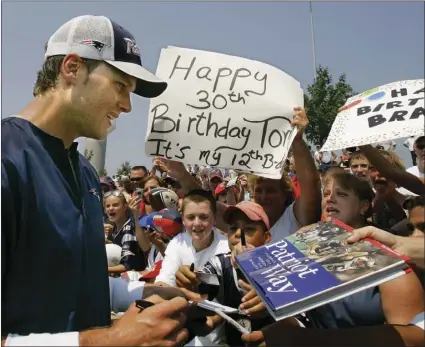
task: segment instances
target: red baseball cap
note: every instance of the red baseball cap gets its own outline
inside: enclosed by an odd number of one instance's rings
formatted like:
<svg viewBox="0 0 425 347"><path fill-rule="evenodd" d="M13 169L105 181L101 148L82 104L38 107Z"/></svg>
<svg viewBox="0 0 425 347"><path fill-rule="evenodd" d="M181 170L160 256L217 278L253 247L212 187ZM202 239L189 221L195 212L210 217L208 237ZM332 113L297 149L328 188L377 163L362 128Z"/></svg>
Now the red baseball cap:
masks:
<svg viewBox="0 0 425 347"><path fill-rule="evenodd" d="M230 217L233 211L239 210L243 212L250 220L255 221L263 221L267 229L270 230L270 225L268 217L263 208L263 207L256 203L251 201L242 201L236 205L232 205L227 207L225 211L223 216L223 220L228 224L230 224Z"/></svg>
<svg viewBox="0 0 425 347"><path fill-rule="evenodd" d="M209 179L212 180L214 178L218 178L222 180L223 180L223 176L222 172L218 169L212 169L209 173Z"/></svg>
<svg viewBox="0 0 425 347"><path fill-rule="evenodd" d="M226 188L223 184L219 184L216 188L215 191L215 195L217 196L222 193L226 190Z"/></svg>

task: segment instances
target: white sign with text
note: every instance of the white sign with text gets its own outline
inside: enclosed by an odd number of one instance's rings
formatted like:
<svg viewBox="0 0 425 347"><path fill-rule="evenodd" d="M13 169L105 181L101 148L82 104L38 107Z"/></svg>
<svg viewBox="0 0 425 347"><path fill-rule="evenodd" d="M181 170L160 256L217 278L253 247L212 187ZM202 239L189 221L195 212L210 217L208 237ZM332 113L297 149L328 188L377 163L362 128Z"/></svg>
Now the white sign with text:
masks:
<svg viewBox="0 0 425 347"><path fill-rule="evenodd" d="M187 164L205 165L240 170L271 178L280 178L282 166L297 131L291 125L294 113L293 108L297 106L303 107L303 92L298 81L274 67L257 61L212 52L173 47L162 49L156 73L157 76L169 84L164 94L150 101L145 148L146 154L183 162Z"/></svg>
<svg viewBox="0 0 425 347"><path fill-rule="evenodd" d="M348 99L346 103L340 110L333 124L328 137L321 151L328 151L351 147L377 143L415 135L423 135L425 130L424 89L424 79L401 81L387 84L367 91Z"/></svg>

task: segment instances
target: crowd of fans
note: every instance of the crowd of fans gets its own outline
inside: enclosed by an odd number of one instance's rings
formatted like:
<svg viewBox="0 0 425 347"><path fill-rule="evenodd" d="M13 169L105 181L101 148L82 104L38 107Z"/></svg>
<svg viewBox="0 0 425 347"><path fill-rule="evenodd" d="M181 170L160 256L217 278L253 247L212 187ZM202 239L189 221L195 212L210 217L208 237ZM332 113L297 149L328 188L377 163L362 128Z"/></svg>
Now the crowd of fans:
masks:
<svg viewBox="0 0 425 347"><path fill-rule="evenodd" d="M424 196L425 136L410 138L413 166L407 169L396 153L394 144L376 144L343 149L341 155L331 152L312 152L301 136L307 123L303 110L304 123L298 122L299 133L285 162L281 180L268 179L244 172L181 163L155 158L151 170L143 166L134 166L129 176L101 177L105 212L105 241L107 245L109 262L116 261L108 269L110 276L132 281L143 281L145 285L178 287L191 295L205 294L195 274L196 270L206 268L220 277L220 289L215 293L208 293L208 298L228 306L241 308L249 314L251 331L264 331L259 339L253 334L244 338L245 342L251 339L279 343L280 331L286 325L315 329L325 329L332 333L324 337L296 337L308 345L323 340L333 344L347 328L375 327L376 336L371 341L388 333L383 324L408 324L411 318L423 310L423 290L425 275L421 267L413 266L413 273L315 309L281 323L274 323L257 294L235 265L234 258L236 254L283 238L313 223L337 219L356 229L377 228L402 238L415 238L419 244L424 242L425 223ZM195 337L192 343L206 345L226 343L230 345L243 345L241 333L216 315L207 319L208 332ZM395 341L425 341L412 329L381 337L386 344L389 335ZM247 246L241 246L241 233L245 235ZM120 247L120 257L111 248L116 246ZM355 335L356 330L352 330L347 336Z"/></svg>
<svg viewBox="0 0 425 347"><path fill-rule="evenodd" d="M127 177L99 177L91 163L77 151L77 138L105 139L114 119L131 111L131 93L154 99L166 90L167 84L142 66L139 48L132 34L107 17L85 15L71 19L56 30L45 45L45 59L36 79L33 99L15 115L2 120L2 346L179 346L183 345L318 346L424 346L424 195L425 136L410 138L405 143L417 163L406 170L390 142L344 149L341 156L333 152L312 152L303 137L308 121L305 110L295 106L292 124L296 133L280 179L271 179L223 168L190 166L156 157L151 168L136 165ZM411 271L373 287L280 321L273 321L260 297L236 265L235 258L238 254L310 229L316 222L337 220L354 229L347 242L353 243L367 236L377 239L393 250L410 256ZM219 311L205 311L198 305L206 299L239 310L233 319L246 328L237 330ZM219 283L213 290L197 276L203 271L216 275Z"/></svg>

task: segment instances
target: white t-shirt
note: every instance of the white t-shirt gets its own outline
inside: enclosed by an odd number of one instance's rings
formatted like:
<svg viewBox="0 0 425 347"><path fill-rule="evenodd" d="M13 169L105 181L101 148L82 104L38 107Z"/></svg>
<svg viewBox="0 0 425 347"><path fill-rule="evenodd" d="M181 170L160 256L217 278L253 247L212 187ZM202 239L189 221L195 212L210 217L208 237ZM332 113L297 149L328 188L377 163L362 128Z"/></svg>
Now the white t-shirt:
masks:
<svg viewBox="0 0 425 347"><path fill-rule="evenodd" d="M201 269L210 260L216 255L230 252L227 238L220 234L214 227L214 239L211 245L207 248L199 252L196 251L192 244L192 238L186 231L179 234L171 240L166 249L165 254L160 273L156 278L155 282L164 282L171 286L176 286L175 275L181 265L190 265L194 263L196 269ZM196 337L187 343L186 346L213 346L222 344L225 335L223 323L205 337Z"/></svg>
<svg viewBox="0 0 425 347"><path fill-rule="evenodd" d="M325 151L321 153L323 154L322 155L321 162L326 164L331 162L332 158L332 153L329 151Z"/></svg>
<svg viewBox="0 0 425 347"><path fill-rule="evenodd" d="M410 137L403 143L406 145L407 145L409 151L412 152L414 149L414 144L415 142L417 137Z"/></svg>
<svg viewBox="0 0 425 347"><path fill-rule="evenodd" d="M207 248L199 252L196 251L192 244L192 238L186 231L179 234L171 240L166 249L165 254L160 273L157 277L155 282L164 282L171 286L175 286L176 284L175 275L181 265L190 265L194 263L196 269L200 269L215 255L229 252L228 241L226 237L222 235L214 228L214 239L212 244Z"/></svg>
<svg viewBox="0 0 425 347"><path fill-rule="evenodd" d="M297 221L293 210L295 202L288 206L282 215L270 230L272 237L271 242L276 242L281 240L289 236L297 231L301 226L299 222Z"/></svg>
<svg viewBox="0 0 425 347"><path fill-rule="evenodd" d="M425 177L425 173L419 171L419 167L416 165L417 166L413 166L405 170L410 173L412 173L411 174L416 176L416 177L424 179Z"/></svg>
<svg viewBox="0 0 425 347"><path fill-rule="evenodd" d="M425 179L425 173L420 172L418 166L413 166L409 168L406 171L419 178L423 180ZM402 194L406 196L416 196L418 195L404 188L398 188L397 190Z"/></svg>

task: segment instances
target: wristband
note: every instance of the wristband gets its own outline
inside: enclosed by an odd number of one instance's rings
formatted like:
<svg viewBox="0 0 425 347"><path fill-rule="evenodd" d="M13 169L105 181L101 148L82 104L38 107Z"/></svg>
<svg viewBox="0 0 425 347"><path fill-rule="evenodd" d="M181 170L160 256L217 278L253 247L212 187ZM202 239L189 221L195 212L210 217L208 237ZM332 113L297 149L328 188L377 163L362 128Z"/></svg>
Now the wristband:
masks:
<svg viewBox="0 0 425 347"><path fill-rule="evenodd" d="M19 335L15 334L9 334L5 342L5 346L79 346L79 332L66 332L64 333L51 334L47 333L37 334L32 334L24 336Z"/></svg>

